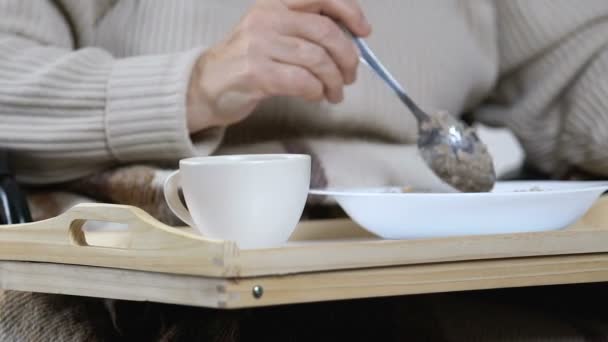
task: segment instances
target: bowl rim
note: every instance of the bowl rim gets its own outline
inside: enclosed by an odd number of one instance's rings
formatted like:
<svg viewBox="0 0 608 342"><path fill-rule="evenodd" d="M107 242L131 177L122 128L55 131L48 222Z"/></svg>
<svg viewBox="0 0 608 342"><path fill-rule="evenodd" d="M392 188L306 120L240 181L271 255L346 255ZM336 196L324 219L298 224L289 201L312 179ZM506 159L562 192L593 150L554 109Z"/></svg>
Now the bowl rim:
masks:
<svg viewBox="0 0 608 342"><path fill-rule="evenodd" d="M369 189L381 190L400 189L396 186L360 187L330 187L323 189L310 189L308 194L318 196L353 197L451 197L455 196L462 197L506 197L539 196L603 191L608 191L608 181L537 181L527 180L525 181L503 181L497 182L497 185L509 184L513 185L517 184L526 185L580 185L580 187L576 187L560 189L550 189L538 191L520 191L498 192L479 192L473 193L451 192L431 192L427 193L417 192L370 192Z"/></svg>

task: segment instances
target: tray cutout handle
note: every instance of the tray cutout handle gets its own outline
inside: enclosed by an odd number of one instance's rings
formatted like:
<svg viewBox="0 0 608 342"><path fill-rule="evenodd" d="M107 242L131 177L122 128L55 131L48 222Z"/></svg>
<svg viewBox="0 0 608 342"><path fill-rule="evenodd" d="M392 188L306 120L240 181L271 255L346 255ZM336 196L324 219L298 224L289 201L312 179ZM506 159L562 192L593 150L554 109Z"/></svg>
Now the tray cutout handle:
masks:
<svg viewBox="0 0 608 342"><path fill-rule="evenodd" d="M81 247L99 247L104 248L125 249L125 239L132 240L138 237L136 232L160 230L157 227L164 225L140 209L130 206L107 204L79 204L70 209L64 214L69 221L64 226L68 226L68 235L70 244ZM90 222L97 222L101 223L122 225L127 227L125 231L118 232L111 230L104 230L97 232L86 232L85 225ZM101 237L106 236L102 243L88 237L89 234L96 234ZM126 245L132 245L130 241L126 241ZM63 219L62 215L57 219Z"/></svg>
<svg viewBox="0 0 608 342"><path fill-rule="evenodd" d="M72 220L68 230L69 234L70 241L74 244L78 246L84 247L85 246L89 246L88 242L87 242L85 233L83 229L84 225L87 221L83 219Z"/></svg>
<svg viewBox="0 0 608 342"><path fill-rule="evenodd" d="M83 247L92 247L115 248L125 249L130 245L127 240L132 234L132 232L128 224L108 221L104 221L81 219L76 219L70 224L68 232L70 241L73 245ZM89 224L102 224L103 228L89 229L91 228ZM121 227L121 229L115 229L115 227Z"/></svg>
<svg viewBox="0 0 608 342"><path fill-rule="evenodd" d="M209 239L185 229L171 227L157 220L140 208L124 205L94 203L77 205L58 216L45 220L22 224L0 226L0 260L47 262L130 269L165 273L198 274L218 276L234 272L227 268L226 258L239 253L238 247L231 241ZM99 233L87 229L87 222L98 221L126 225L129 229L118 231L112 229Z"/></svg>
<svg viewBox="0 0 608 342"><path fill-rule="evenodd" d="M73 246L139 250L145 250L184 246L204 242L223 245L224 241L208 239L186 230L165 225L140 208L124 205L88 203L86 204L78 204L63 214L56 218L64 229L68 228L68 243ZM94 221L126 225L128 229L121 231L111 231L91 232L84 229L86 223Z"/></svg>

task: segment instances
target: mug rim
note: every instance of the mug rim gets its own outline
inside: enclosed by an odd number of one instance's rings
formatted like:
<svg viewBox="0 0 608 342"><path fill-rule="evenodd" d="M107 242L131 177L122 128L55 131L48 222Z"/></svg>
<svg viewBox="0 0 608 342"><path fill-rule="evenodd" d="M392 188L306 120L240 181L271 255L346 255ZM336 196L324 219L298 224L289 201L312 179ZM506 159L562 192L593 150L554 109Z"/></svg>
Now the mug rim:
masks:
<svg viewBox="0 0 608 342"><path fill-rule="evenodd" d="M223 155L193 157L180 160L180 166L224 165L247 164L258 164L283 163L297 161L305 161L311 159L310 155L305 154L275 153L273 154L245 154Z"/></svg>

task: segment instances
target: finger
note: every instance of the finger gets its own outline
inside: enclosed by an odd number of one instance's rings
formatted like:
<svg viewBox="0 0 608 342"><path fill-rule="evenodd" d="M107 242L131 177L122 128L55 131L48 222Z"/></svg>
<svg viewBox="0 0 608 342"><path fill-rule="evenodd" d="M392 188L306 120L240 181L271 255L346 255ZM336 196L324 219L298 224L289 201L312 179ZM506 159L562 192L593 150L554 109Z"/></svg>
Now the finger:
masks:
<svg viewBox="0 0 608 342"><path fill-rule="evenodd" d="M343 100L343 89L344 83L342 75L336 64L323 47L314 44L306 40L285 36L278 36L274 39L268 39L268 46L270 57L279 62L304 67L323 83L325 96L327 100L333 103L337 103Z"/></svg>
<svg viewBox="0 0 608 342"><path fill-rule="evenodd" d="M357 1L353 0L280 0L289 8L296 11L302 11L326 15L342 23L354 33L359 36L368 36L371 32L371 27Z"/></svg>
<svg viewBox="0 0 608 342"><path fill-rule="evenodd" d="M311 72L304 68L296 65L286 64L268 60L264 65L258 67L257 79L259 80L259 85L267 96L283 96L298 97L310 101L322 101L324 98L324 88L322 82L315 77Z"/></svg>
<svg viewBox="0 0 608 342"><path fill-rule="evenodd" d="M282 34L290 36L295 36L309 41L324 48L330 56L341 72L343 80L345 84L351 84L355 81L359 62L358 53L354 44L339 27L337 24L327 17L305 13L290 12L281 16L278 29Z"/></svg>

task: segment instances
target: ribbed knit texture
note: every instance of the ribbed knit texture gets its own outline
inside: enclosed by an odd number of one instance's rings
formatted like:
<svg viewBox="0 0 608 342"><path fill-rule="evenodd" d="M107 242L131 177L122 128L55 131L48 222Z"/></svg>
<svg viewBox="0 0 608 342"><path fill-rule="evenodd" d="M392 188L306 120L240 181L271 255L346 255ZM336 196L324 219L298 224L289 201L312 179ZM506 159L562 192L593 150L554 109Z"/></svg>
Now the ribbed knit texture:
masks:
<svg viewBox="0 0 608 342"><path fill-rule="evenodd" d="M191 141L186 129L185 94L192 64L204 49L224 38L250 5L248 1L207 0L147 1L77 0L36 1L0 0L0 146L14 150L15 164L21 180L32 183L49 183L73 179L104 167L133 162L174 162L184 157L214 153L221 142L226 146L297 137L310 140L328 136L355 142L343 150L324 138L310 144L327 165L338 165L327 173L348 178L338 170L358 168L357 156L376 161L385 174L397 174L406 167L412 175L419 172L416 165L405 166L394 146L414 143L416 136L415 120L391 92L366 67L360 67L358 83L347 88L345 102L338 105L312 104L293 99L277 98L264 102L249 119L227 130L213 129ZM510 127L520 139L533 164L550 173L574 166L608 176L608 1L536 0L491 1L487 0L365 0L361 1L375 30L368 42L410 93L426 110L447 110L456 115L473 110L482 122ZM405 182L403 178L388 177L380 181Z"/></svg>
<svg viewBox="0 0 608 342"><path fill-rule="evenodd" d="M603 0L576 2L565 0L510 0L497 2L498 32L502 77L492 100L486 102L478 111L480 121L509 126L519 137L531 162L543 171L558 176L574 167L608 177L608 2Z"/></svg>
<svg viewBox="0 0 608 342"><path fill-rule="evenodd" d="M105 1L24 2L20 1L0 1L0 103L0 146L12 149L17 171L22 181L33 183L49 183L70 180L116 163L172 161L199 154L209 154L214 150L222 134L217 128L206 133L207 140L194 147L187 132L185 112L186 92L193 65L204 49L193 32L204 32L206 23L177 29L179 25L189 23L180 20L179 5L166 7L167 1L145 2L140 5L133 1L126 1L112 7ZM173 20L159 21L154 16L170 17L173 13ZM161 31L175 38L161 38Z"/></svg>

